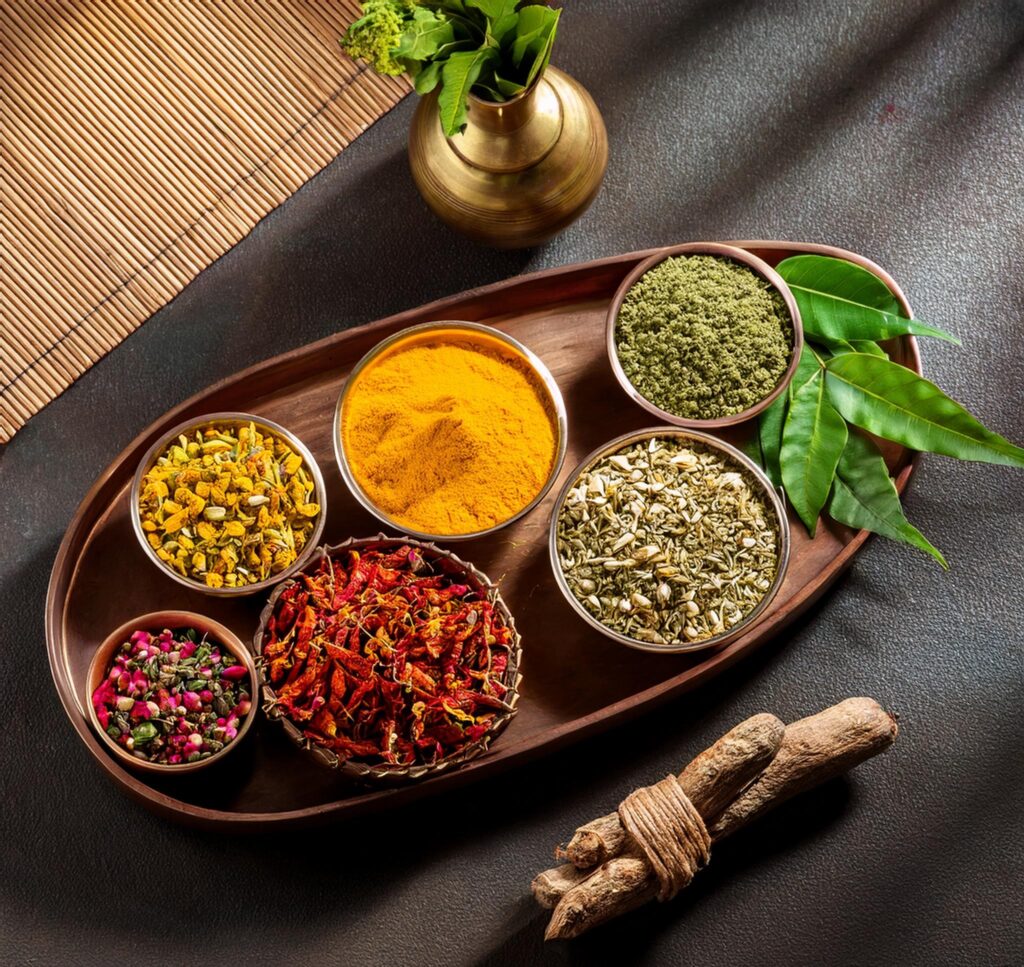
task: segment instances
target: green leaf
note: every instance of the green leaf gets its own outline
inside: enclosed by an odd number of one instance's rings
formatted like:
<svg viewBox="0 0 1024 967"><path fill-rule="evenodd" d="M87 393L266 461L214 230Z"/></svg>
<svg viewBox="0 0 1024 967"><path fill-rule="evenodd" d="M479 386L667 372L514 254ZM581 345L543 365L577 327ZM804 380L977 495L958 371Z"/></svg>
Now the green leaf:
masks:
<svg viewBox="0 0 1024 967"><path fill-rule="evenodd" d="M548 65L555 38L557 25L561 12L561 9L551 11L554 15L549 28L541 41L535 41L531 47L530 52L534 57L532 65L528 72L525 83L528 88Z"/></svg>
<svg viewBox="0 0 1024 967"><path fill-rule="evenodd" d="M486 42L493 46L500 46L505 37L517 26L518 18L515 9L519 0L466 0L467 5L481 11L487 17Z"/></svg>
<svg viewBox="0 0 1024 967"><path fill-rule="evenodd" d="M498 90L507 98L512 98L517 96L525 90L524 85L511 81L507 81L496 73L494 73L494 80Z"/></svg>
<svg viewBox="0 0 1024 967"><path fill-rule="evenodd" d="M761 456L761 463L767 475L775 487L783 486L780 464L780 453L783 429L789 400L787 394L783 393L762 413L758 425L758 434Z"/></svg>
<svg viewBox="0 0 1024 967"><path fill-rule="evenodd" d="M854 340L849 343L853 351L877 356L883 358L888 359L889 357L885 350L875 342L866 340Z"/></svg>
<svg viewBox="0 0 1024 967"><path fill-rule="evenodd" d="M495 57L494 48L482 48L475 51L462 51L453 53L444 64L442 71L443 86L439 95L439 106L442 129L447 137L452 137L464 130L467 122L467 102L470 91L477 80L484 65Z"/></svg>
<svg viewBox="0 0 1024 967"><path fill-rule="evenodd" d="M749 457L756 464L764 468L764 460L758 433L752 433L739 445L739 449Z"/></svg>
<svg viewBox="0 0 1024 967"><path fill-rule="evenodd" d="M791 400L804 385L821 372L822 362L817 354L805 343L802 348L800 359L793 377L788 388L788 395Z"/></svg>
<svg viewBox="0 0 1024 967"><path fill-rule="evenodd" d="M525 86L529 86L546 66L549 60L561 11L550 8L544 5L530 5L520 8L515 38L511 48L511 59L515 68L526 69Z"/></svg>
<svg viewBox="0 0 1024 967"><path fill-rule="evenodd" d="M455 41L454 29L447 18L430 9L417 6L414 11L412 20L401 35L399 42L393 53L396 58L413 61L425 61L437 54L440 48Z"/></svg>
<svg viewBox="0 0 1024 967"><path fill-rule="evenodd" d="M895 441L915 450L933 452L965 460L1024 467L1024 450L1001 436L988 430L958 403L945 395L937 386L903 366L873 355L855 353L837 356L826 363L826 379L830 401L848 421L878 436Z"/></svg>
<svg viewBox="0 0 1024 967"><path fill-rule="evenodd" d="M845 260L813 255L799 255L784 260L776 268L793 292L799 307L805 333L811 336L834 340L879 340L907 334L935 337L959 344L956 337L916 320L907 319L901 315L899 302L881 279L865 269Z"/></svg>
<svg viewBox="0 0 1024 967"><path fill-rule="evenodd" d="M828 497L838 461L847 441L848 433L846 423L826 397L824 375L818 374L800 388L793 398L784 424L780 454L781 474L787 497L813 538L819 515Z"/></svg>
<svg viewBox="0 0 1024 967"><path fill-rule="evenodd" d="M413 81L416 92L421 95L425 95L434 89L437 85L440 79L443 62L434 61L426 65L414 75Z"/></svg>
<svg viewBox="0 0 1024 967"><path fill-rule="evenodd" d="M486 83L482 82L478 80L473 89L478 96L485 95L488 100L497 103L502 103L506 101L505 97L500 91Z"/></svg>
<svg viewBox="0 0 1024 967"><path fill-rule="evenodd" d="M558 18L555 11L543 5L527 5L519 11L516 29L516 36L512 45L512 62L518 68L533 44L545 41Z"/></svg>
<svg viewBox="0 0 1024 967"><path fill-rule="evenodd" d="M857 529L866 529L886 537L912 545L931 555L947 570L948 565L944 557L905 517L898 494L881 453L871 441L857 433L851 433L839 461L829 506L829 514L833 519Z"/></svg>

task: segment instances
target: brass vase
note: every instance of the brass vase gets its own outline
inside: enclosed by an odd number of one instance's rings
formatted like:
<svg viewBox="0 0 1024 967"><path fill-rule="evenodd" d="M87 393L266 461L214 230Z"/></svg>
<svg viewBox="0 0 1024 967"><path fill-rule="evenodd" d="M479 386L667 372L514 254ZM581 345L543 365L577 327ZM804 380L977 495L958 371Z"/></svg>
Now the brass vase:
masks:
<svg viewBox="0 0 1024 967"><path fill-rule="evenodd" d="M436 91L421 99L412 122L409 143L409 157L414 181L430 208L453 229L483 244L501 248L520 248L540 244L570 224L586 210L599 190L607 164L608 151L607 136L601 115L587 91L571 77L549 65L533 85L514 99L498 104L470 95L466 131L447 139L440 124Z"/></svg>

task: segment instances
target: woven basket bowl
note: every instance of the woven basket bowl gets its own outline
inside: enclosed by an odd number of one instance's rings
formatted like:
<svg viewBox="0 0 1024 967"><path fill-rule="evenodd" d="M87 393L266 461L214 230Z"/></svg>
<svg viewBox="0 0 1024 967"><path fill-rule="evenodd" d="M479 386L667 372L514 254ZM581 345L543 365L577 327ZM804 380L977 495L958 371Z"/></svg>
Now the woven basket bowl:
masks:
<svg viewBox="0 0 1024 967"><path fill-rule="evenodd" d="M334 752L308 740L278 705L276 693L267 680L262 652L268 624L281 594L296 582L295 577L276 585L260 615L260 622L252 644L263 700L263 709L269 719L279 722L291 740L321 764L353 779L367 782L401 784L454 768L484 753L492 742L507 726L516 711L522 677L518 670L521 660L521 640L513 618L496 585L483 573L454 554L431 543L409 538L393 537L380 534L373 538L349 539L337 545L320 547L303 568L302 572L312 572L325 556L334 556L351 549L374 549L391 550L406 545L420 550L427 560L446 560L470 586L485 593L494 606L496 616L512 633L509 663L501 682L509 689L505 699L511 710L496 715L489 729L482 737L449 756L433 763L412 765L370 764L352 759L342 762Z"/></svg>

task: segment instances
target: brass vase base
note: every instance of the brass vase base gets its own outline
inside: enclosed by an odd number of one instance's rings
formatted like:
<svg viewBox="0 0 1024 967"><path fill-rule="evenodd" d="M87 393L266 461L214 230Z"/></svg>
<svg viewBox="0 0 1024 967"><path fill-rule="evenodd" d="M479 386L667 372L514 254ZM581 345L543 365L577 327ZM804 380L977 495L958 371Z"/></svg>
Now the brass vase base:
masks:
<svg viewBox="0 0 1024 967"><path fill-rule="evenodd" d="M409 142L410 165L415 183L430 208L453 229L485 245L502 248L521 248L541 244L577 219L593 201L604 177L608 155L607 135L599 110L585 89L569 75L549 66L531 88L512 100L498 104L470 96L466 132L451 139L444 137L439 118L436 91L420 100L412 123Z"/></svg>

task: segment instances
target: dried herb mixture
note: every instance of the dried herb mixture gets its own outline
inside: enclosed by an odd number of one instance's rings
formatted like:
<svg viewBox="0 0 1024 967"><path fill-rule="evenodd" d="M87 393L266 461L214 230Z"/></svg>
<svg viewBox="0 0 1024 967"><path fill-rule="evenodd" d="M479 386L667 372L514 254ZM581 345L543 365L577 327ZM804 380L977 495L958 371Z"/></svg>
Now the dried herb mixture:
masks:
<svg viewBox="0 0 1024 967"><path fill-rule="evenodd" d="M231 653L193 629L165 630L156 635L140 628L119 649L103 682L92 694L92 703L101 727L119 745L138 758L155 763L174 765L210 758L236 738L243 720L251 713L251 680L246 666L237 663Z"/></svg>
<svg viewBox="0 0 1024 967"><path fill-rule="evenodd" d="M617 355L625 375L641 395L665 411L687 419L713 419L740 413L766 398L779 383L792 359L793 325L784 301L777 289L750 268L727 258L703 255L669 257L642 275L626 294L618 314L615 333Z"/></svg>
<svg viewBox="0 0 1024 967"><path fill-rule="evenodd" d="M309 740L336 753L339 759L405 765L435 763L485 736L497 714L508 710L506 677L514 635L485 593L466 583L465 574L446 558L426 558L421 550L406 545L393 550L347 550L334 556L325 556L311 573L303 573L281 593L265 632L262 653L268 679L280 708Z"/></svg>
<svg viewBox="0 0 1024 967"><path fill-rule="evenodd" d="M257 583L288 568L306 545L321 509L314 492L316 486L301 457L285 441L251 422L240 426L213 426L196 432L191 440L182 434L145 474L137 500L143 531L160 560L179 574L213 588L236 587Z"/></svg>
<svg viewBox="0 0 1024 967"><path fill-rule="evenodd" d="M753 611L770 589L778 568L778 521L743 467L723 454L692 441L657 437L625 446L620 452L597 460L569 489L557 523L557 548L561 570L573 594L597 620L618 633L649 644L662 645L696 643L725 632Z"/></svg>

